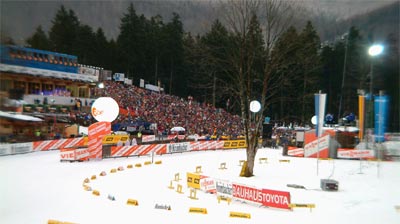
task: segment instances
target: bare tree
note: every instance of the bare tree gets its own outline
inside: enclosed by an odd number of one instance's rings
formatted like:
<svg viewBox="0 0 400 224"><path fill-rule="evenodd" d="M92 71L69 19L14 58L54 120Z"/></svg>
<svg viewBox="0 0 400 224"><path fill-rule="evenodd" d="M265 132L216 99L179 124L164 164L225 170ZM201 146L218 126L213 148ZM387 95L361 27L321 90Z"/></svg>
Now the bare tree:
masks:
<svg viewBox="0 0 400 224"><path fill-rule="evenodd" d="M278 65L280 53L273 54L273 48L280 35L291 25L291 20L294 14L292 2L281 0L228 0L224 7L224 18L229 29L235 36L237 50L233 51L229 59L232 67L231 76L234 80L232 88L234 94L236 94L240 100L241 110L241 115L243 120L245 136L247 144L247 165L243 176L248 177L253 176L254 163L257 151L259 139L262 129L263 115L268 106L279 92L279 78L274 75L275 69ZM262 48L263 53L262 58L263 60L261 73L255 67L258 65L256 61L261 57L255 53L259 50L257 44L254 44L255 39L251 37L254 33L252 24L256 16L262 30L263 43ZM255 99L259 99L261 104L260 112L255 113L251 112L249 107L250 102Z"/></svg>

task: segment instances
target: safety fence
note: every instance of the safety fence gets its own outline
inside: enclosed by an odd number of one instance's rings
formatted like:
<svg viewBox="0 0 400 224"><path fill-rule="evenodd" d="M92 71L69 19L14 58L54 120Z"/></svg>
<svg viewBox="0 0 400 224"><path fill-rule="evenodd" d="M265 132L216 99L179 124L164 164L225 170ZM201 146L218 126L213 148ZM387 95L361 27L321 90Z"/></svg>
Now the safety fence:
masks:
<svg viewBox="0 0 400 224"><path fill-rule="evenodd" d="M246 146L245 140L226 140L222 141L214 140L201 141L183 142L178 142L162 143L159 141L154 142L150 140L155 140L154 136L150 136L145 138L144 144L138 144L132 145L126 143L129 139L129 135L105 135L102 141L104 158L114 157L140 156L154 153L157 154L176 153L180 152L206 150L245 148ZM85 158L88 155L87 146L88 141L86 137L80 137L78 138L72 138L52 140L40 141L23 143L5 144L0 144L0 156L43 151L56 150L60 150L62 160L73 160Z"/></svg>

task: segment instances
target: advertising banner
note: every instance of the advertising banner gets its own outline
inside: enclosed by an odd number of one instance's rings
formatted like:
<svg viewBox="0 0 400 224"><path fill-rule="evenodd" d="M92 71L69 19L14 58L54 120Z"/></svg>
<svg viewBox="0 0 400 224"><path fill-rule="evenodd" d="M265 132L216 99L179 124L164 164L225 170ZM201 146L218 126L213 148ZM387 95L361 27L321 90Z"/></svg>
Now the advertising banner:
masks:
<svg viewBox="0 0 400 224"><path fill-rule="evenodd" d="M264 206L271 207L286 209L290 209L289 205L290 203L290 192L281 191L265 189L262 189L263 200L262 203Z"/></svg>
<svg viewBox="0 0 400 224"><path fill-rule="evenodd" d="M167 149L167 153L171 153L184 152L190 151L190 144L189 142L186 142L182 143L174 143L168 144Z"/></svg>
<svg viewBox="0 0 400 224"><path fill-rule="evenodd" d="M97 122L89 126L88 131L88 150L90 154L89 158L92 159L101 159L102 157L102 141L104 136L111 133L111 122L102 121L101 122Z"/></svg>
<svg viewBox="0 0 400 224"><path fill-rule="evenodd" d="M241 201L246 201L254 203L258 205L262 205L263 203L263 197L262 190L254 187L251 187L235 183L233 183L232 186L232 196L236 199L243 200Z"/></svg>
<svg viewBox="0 0 400 224"><path fill-rule="evenodd" d="M60 149L60 160L63 161L71 161L75 160L75 149L73 148L67 148L63 149Z"/></svg>
<svg viewBox="0 0 400 224"><path fill-rule="evenodd" d="M143 135L142 138L142 142L152 142L156 140L156 139L155 135Z"/></svg>
<svg viewBox="0 0 400 224"><path fill-rule="evenodd" d="M319 150L319 157L322 158L328 158L329 151L328 149L329 145L330 135L326 135L324 136L314 140L311 142L307 143L304 147L304 157L309 157L316 158Z"/></svg>
<svg viewBox="0 0 400 224"><path fill-rule="evenodd" d="M216 191L215 180L213 178L205 176L201 176L200 181L200 189L205 192L211 193L215 193Z"/></svg>
<svg viewBox="0 0 400 224"><path fill-rule="evenodd" d="M225 180L215 179L215 183L217 196L221 196L225 198L230 198L232 197L232 193L233 189L232 184L230 181Z"/></svg>
<svg viewBox="0 0 400 224"><path fill-rule="evenodd" d="M88 148L79 148L75 150L75 160L86 160L90 155Z"/></svg>
<svg viewBox="0 0 400 224"><path fill-rule="evenodd" d="M28 142L30 143L22 143L4 144L0 144L0 155L7 155L23 153L32 152L33 150L33 146L32 142Z"/></svg>
<svg viewBox="0 0 400 224"><path fill-rule="evenodd" d="M102 140L102 144L117 144L119 142L125 143L128 139L129 141L129 135L105 135Z"/></svg>
<svg viewBox="0 0 400 224"><path fill-rule="evenodd" d="M114 81L119 81L124 82L125 81L125 77L124 73L114 73L113 77Z"/></svg>
<svg viewBox="0 0 400 224"><path fill-rule="evenodd" d="M244 140L225 140L224 143L223 148L225 149L229 149L246 148L247 146L246 141Z"/></svg>
<svg viewBox="0 0 400 224"><path fill-rule="evenodd" d="M300 157L304 157L304 149L302 148L292 147L288 147L288 154L289 156Z"/></svg>
<svg viewBox="0 0 400 224"><path fill-rule="evenodd" d="M375 121L374 129L375 139L376 142L381 142L385 141L384 135L386 130L387 123L388 111L389 101L388 96L383 95L381 96L375 96L374 101Z"/></svg>
<svg viewBox="0 0 400 224"><path fill-rule="evenodd" d="M365 159L374 158L374 151L372 150L341 150L339 149L338 153L337 151L337 156L338 158L355 159L361 158Z"/></svg>
<svg viewBox="0 0 400 224"><path fill-rule="evenodd" d="M260 189L243 185L233 183L233 197L237 199L242 200L248 201L253 203L268 207L272 207L286 209L290 209L289 205L290 203L290 192L288 192L266 189Z"/></svg>
<svg viewBox="0 0 400 224"><path fill-rule="evenodd" d="M200 189L200 177L202 177L198 174L187 172L187 186L192 188L199 189Z"/></svg>

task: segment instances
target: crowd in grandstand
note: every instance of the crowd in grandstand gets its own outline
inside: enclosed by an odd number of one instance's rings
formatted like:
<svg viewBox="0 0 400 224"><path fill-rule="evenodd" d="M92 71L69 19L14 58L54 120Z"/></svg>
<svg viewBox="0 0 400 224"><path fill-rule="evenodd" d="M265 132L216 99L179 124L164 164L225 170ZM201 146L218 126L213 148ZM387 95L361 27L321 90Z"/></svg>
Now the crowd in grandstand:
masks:
<svg viewBox="0 0 400 224"><path fill-rule="evenodd" d="M139 120L143 120L148 122L157 124L157 134L165 133L173 127L178 126L184 127L188 135L193 134L197 134L201 136L207 135L228 136L235 138L235 136L243 135L243 128L240 116L231 114L222 109L216 108L207 103L202 103L195 101L190 96L186 99L180 97L148 90L130 85L125 85L120 82L106 81L104 89L97 92L97 96L106 96L111 97L116 100L120 107L127 111L123 115L122 112L113 123L121 123ZM88 125L94 121L90 114L86 112L75 112L74 118L83 121L84 125Z"/></svg>

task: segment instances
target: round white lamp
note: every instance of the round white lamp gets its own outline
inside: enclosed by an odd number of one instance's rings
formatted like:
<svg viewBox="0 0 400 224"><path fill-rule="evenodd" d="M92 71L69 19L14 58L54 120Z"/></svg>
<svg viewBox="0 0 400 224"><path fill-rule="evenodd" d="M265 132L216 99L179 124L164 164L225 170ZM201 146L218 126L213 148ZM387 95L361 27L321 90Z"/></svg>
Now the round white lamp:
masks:
<svg viewBox="0 0 400 224"><path fill-rule="evenodd" d="M261 105L259 101L255 100L254 100L250 102L250 111L256 113L260 111L261 107Z"/></svg>

